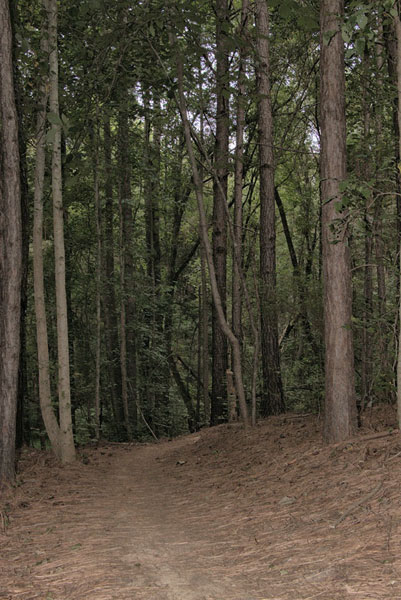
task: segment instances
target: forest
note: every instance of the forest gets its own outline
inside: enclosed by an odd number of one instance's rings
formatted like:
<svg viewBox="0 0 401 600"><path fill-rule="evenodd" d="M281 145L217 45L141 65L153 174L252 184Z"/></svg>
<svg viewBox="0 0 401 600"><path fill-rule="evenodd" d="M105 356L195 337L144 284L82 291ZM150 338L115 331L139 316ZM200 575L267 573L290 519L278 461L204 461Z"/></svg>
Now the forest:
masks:
<svg viewBox="0 0 401 600"><path fill-rule="evenodd" d="M322 414L324 441L337 443L352 437L365 410L383 404L396 405L401 376L399 299L401 212L401 26L399 1L387 0L263 0L131 1L81 0L0 0L0 84L1 174L0 199L0 485L14 480L16 448L51 449L62 464L74 462L77 447L100 439L115 442L159 440L238 420L248 429L264 418L287 413Z"/></svg>

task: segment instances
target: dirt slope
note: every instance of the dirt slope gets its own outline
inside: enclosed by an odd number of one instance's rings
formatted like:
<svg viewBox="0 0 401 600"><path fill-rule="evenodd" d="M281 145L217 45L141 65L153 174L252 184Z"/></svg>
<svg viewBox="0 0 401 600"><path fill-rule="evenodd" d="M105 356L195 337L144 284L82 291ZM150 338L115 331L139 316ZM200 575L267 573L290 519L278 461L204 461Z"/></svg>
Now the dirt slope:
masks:
<svg viewBox="0 0 401 600"><path fill-rule="evenodd" d="M83 461L65 469L56 466L50 455L27 450L22 457L18 487L3 508L0 523L0 599L87 600L299 600L316 598L325 600L385 598L401 600L401 441L399 432L391 430L395 417L390 410L375 410L356 439L344 444L324 448L320 442L319 423L315 417L289 416L271 419L246 435L239 426L222 426L170 442L151 445L110 445L83 451Z"/></svg>

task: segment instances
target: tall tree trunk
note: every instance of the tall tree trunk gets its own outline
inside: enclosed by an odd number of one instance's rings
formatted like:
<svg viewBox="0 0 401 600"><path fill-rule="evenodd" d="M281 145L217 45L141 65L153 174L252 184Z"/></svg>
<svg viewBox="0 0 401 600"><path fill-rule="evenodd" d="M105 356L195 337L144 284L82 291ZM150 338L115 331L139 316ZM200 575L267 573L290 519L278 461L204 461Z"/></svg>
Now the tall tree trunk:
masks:
<svg viewBox="0 0 401 600"><path fill-rule="evenodd" d="M202 378L201 376L202 383L203 403L204 407L205 423L210 425L211 404L209 392L209 307L207 281L205 250L202 243L200 250L201 260L201 328L202 350Z"/></svg>
<svg viewBox="0 0 401 600"><path fill-rule="evenodd" d="M144 189L145 199L145 216L147 259L147 271L152 301L152 307L146 310L146 318L149 324L150 335L148 335L145 344L149 350L153 347L160 347L163 336L163 315L159 304L161 296L160 290L161 284L161 256L159 224L160 176L161 153L160 101L156 95L153 99L153 114L151 110L151 94L149 90L145 90L144 96L145 114L145 154L146 172ZM146 376L148 380L147 385L148 404L155 418L159 424L155 429L158 435L164 435L168 434L170 420L168 383L170 370L169 370L167 357L163 356L160 362L156 365L149 352L147 363L145 366Z"/></svg>
<svg viewBox="0 0 401 600"><path fill-rule="evenodd" d="M125 427L128 438L131 438L130 414L136 419L137 412L136 407L136 350L134 326L135 320L135 299L133 287L133 281L134 271L132 249L133 237L133 226L132 203L130 170L131 170L129 151L129 126L127 110L123 109L119 115L118 129L119 163L120 177L119 200L120 222L120 272L121 306L120 345L121 363L122 391Z"/></svg>
<svg viewBox="0 0 401 600"><path fill-rule="evenodd" d="M228 153L229 129L229 74L229 67L227 45L227 28L229 24L228 0L215 0L216 23L216 133L214 153L214 166L216 175L213 188L213 262L215 267L217 284L224 314L226 314L226 273L227 251L227 235L226 212L224 205L227 201ZM216 426L223 418L226 401L227 339L222 330L215 305L213 305L212 316L212 385L211 424Z"/></svg>
<svg viewBox="0 0 401 600"><path fill-rule="evenodd" d="M386 379L386 376L390 373L390 369L386 339L385 319L386 309L386 277L384 261L385 253L385 247L383 239L383 198L381 192L375 197L374 208L373 233L373 239L376 262L377 288L377 304L379 324L378 333L379 339L378 343L379 351L380 371L383 383ZM381 167L383 154L386 150L383 134L383 105L380 101L376 109L376 189L381 190L383 182L383 177L381 171ZM383 88L384 50L384 35L382 18L378 15L378 38L376 46L377 84L377 90L378 94L382 93ZM383 401L387 395L386 387L382 385L378 391Z"/></svg>
<svg viewBox="0 0 401 600"><path fill-rule="evenodd" d="M98 110L97 108L95 122L94 122L92 138L93 152L92 158L93 162L93 176L94 196L96 227L96 331L95 370L95 392L94 405L95 437L99 441L101 433L101 357L102 335L102 313L101 309L102 287L102 219L100 195L99 174L99 133Z"/></svg>
<svg viewBox="0 0 401 600"><path fill-rule="evenodd" d="M0 94L1 140L0 219L0 279L2 283L0 290L0 337L1 341L0 372L0 488L14 480L17 396L18 390L18 372L20 349L20 328L22 257L21 193L20 184L20 159L18 141L18 119L15 100L12 59L12 32L8 0L0 0Z"/></svg>
<svg viewBox="0 0 401 600"><path fill-rule="evenodd" d="M364 296L362 340L361 367L361 400L360 411L362 412L369 402L372 385L372 345L371 326L373 303L373 287L372 258L373 248L372 225L372 218L371 209L372 199L369 195L365 200L364 217L365 226L364 255ZM371 175L370 170L371 166L368 160L369 152L370 121L371 119L368 95L368 90L364 87L362 99L364 142L364 163L360 168L360 176L363 181L368 181ZM362 67L366 82L369 78L369 54L367 48L365 50Z"/></svg>
<svg viewBox="0 0 401 600"><path fill-rule="evenodd" d="M48 77L43 82L40 92L40 105L37 116L36 135L36 148L34 186L33 252L34 303L35 307L37 352L38 360L39 400L44 423L53 451L58 459L61 460L60 433L59 425L52 406L50 374L50 365L45 300L43 253L43 193L45 169L45 158L46 110L48 99ZM48 40L47 31L43 36L41 45L44 54L48 55Z"/></svg>
<svg viewBox="0 0 401 600"><path fill-rule="evenodd" d="M344 12L344 0L322 0L320 17L321 37L321 167L323 262L325 334L325 376L326 388L324 426L324 437L327 442L338 442L352 435L356 426L356 412L354 378L354 359L351 317L352 301L350 255L346 230L341 229L337 232L339 218L344 217L344 212L337 212L336 205L341 201L340 182L346 178L345 76L344 71L344 50L341 32L342 16Z"/></svg>
<svg viewBox="0 0 401 600"><path fill-rule="evenodd" d="M395 25L397 44L397 59L396 63L397 81L398 111L397 110L398 122L398 156L401 157L401 20L400 18L401 4L398 0L395 4L397 11L397 15L395 18ZM397 371L397 401L398 423L400 430L401 428L401 328L400 324L401 320L401 300L399 297L398 342ZM401 256L399 253L399 264L400 280L401 278ZM401 288L399 284L399 291ZM397 166L399 167L399 162ZM398 233L400 235L399 230Z"/></svg>
<svg viewBox="0 0 401 600"><path fill-rule="evenodd" d="M261 412L263 416L282 413L285 408L282 382L281 378L276 300L276 254L274 168L273 141L273 127L270 90L269 27L267 4L265 0L255 0L257 47L256 66L258 94L259 161L260 177L260 271L261 339L263 384L261 406Z"/></svg>
<svg viewBox="0 0 401 600"><path fill-rule="evenodd" d="M26 314L28 303L28 280L30 235L29 234L29 192L27 170L27 145L24 132L23 121L23 87L24 83L17 59L18 49L14 31L20 24L16 2L9 2L12 31L15 99L18 119L20 165L21 207L22 235L22 271L21 294L20 335L20 359L19 364L17 418L16 433L16 447L20 448L24 443L26 434L29 434L29 413L25 410L27 390L28 390L27 379Z"/></svg>
<svg viewBox="0 0 401 600"><path fill-rule="evenodd" d="M214 305L218 316L221 329L231 344L233 359L233 370L235 377L236 390L237 394L242 418L244 423L244 427L248 428L248 412L242 374L242 366L241 345L229 326L226 319L219 291L211 246L208 235L208 228L203 198L203 183L200 178L191 138L191 130L188 118L185 97L183 87L183 64L182 57L179 53L176 58L177 64L178 96L179 107L184 128L186 144L192 171L200 221L200 229L208 267L212 294Z"/></svg>
<svg viewBox="0 0 401 600"><path fill-rule="evenodd" d="M109 377L110 392L115 428L118 436L124 435L123 430L124 416L122 402L120 357L119 350L117 315L115 295L114 248L114 213L113 190L112 161L112 146L110 116L106 111L104 118L104 149L105 181L104 188L105 192L104 223L104 259L105 263L104 292L104 307L106 342Z"/></svg>
<svg viewBox="0 0 401 600"><path fill-rule="evenodd" d="M236 143L234 173L234 230L235 244L237 251L237 256L234 255L233 260L232 301L232 315L233 331L237 338L241 341L242 333L242 302L240 269L242 265L242 255L243 215L242 204L243 200L244 150L245 101L246 95L246 85L244 45L239 48L238 89L236 116ZM239 34L244 37L246 32L249 8L249 0L242 0L241 20Z"/></svg>
<svg viewBox="0 0 401 600"><path fill-rule="evenodd" d="M57 14L57 0L45 0L47 5L49 24L49 66L50 74L49 78L50 88L49 105L50 111L55 117L52 127L54 137L52 155L52 184L55 269L57 330L58 366L58 384L61 462L65 463L72 462L75 458L75 450L73 437L71 413L70 380L68 325L66 283L66 271L64 237L64 224L62 188L61 141L61 132L59 107L58 78Z"/></svg>

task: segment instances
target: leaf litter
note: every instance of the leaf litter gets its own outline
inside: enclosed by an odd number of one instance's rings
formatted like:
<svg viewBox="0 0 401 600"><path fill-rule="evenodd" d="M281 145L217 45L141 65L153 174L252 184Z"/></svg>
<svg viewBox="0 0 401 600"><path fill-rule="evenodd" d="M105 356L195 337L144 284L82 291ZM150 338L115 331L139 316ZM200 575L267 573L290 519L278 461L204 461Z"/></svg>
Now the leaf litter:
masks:
<svg viewBox="0 0 401 600"><path fill-rule="evenodd" d="M129 600L286 600L401 599L401 440L392 406L374 408L365 414L363 426L351 441L325 447L321 441L321 424L317 416L287 415L269 418L247 433L238 425L224 425L158 444L101 444L81 450L82 460L65 467L58 466L50 453L27 449L22 450L16 487L0 501L0 600Z"/></svg>

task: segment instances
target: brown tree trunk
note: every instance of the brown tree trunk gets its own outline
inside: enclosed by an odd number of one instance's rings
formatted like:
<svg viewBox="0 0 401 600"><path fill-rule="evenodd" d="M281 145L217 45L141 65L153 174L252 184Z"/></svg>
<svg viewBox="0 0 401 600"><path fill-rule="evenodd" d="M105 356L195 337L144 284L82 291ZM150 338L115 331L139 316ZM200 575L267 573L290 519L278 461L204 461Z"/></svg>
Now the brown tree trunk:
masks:
<svg viewBox="0 0 401 600"><path fill-rule="evenodd" d="M99 441L101 433L101 355L102 329L102 313L101 309L102 287L102 225L99 178L99 134L98 111L97 109L92 138L93 150L93 177L96 229L96 239L97 243L96 260L96 331L95 386L94 410L95 432L95 437Z"/></svg>
<svg viewBox="0 0 401 600"><path fill-rule="evenodd" d="M120 271L121 305L120 345L121 361L122 394L124 414L124 422L127 435L130 440L131 433L130 414L134 417L135 423L137 414L136 405L136 348L134 327L135 323L135 298L133 286L134 269L132 252L133 234L133 222L131 184L130 172L131 168L129 152L129 123L127 110L121 110L119 116L118 130L119 144L119 159L120 181L119 198L120 220Z"/></svg>
<svg viewBox="0 0 401 600"><path fill-rule="evenodd" d="M259 155L260 183L260 279L261 338L263 384L261 406L261 414L265 416L279 413L284 411L285 407L280 368L276 299L275 204L274 174L273 137L273 127L271 106L269 73L270 69L268 8L265 0L256 0L255 6L257 45L256 69L257 77L258 101Z"/></svg>
<svg viewBox="0 0 401 600"><path fill-rule="evenodd" d="M176 58L177 64L178 94L178 99L181 116L184 127L186 144L192 171L200 221L200 228L206 259L208 265L211 288L214 305L219 319L220 326L231 345L233 358L233 370L235 377L235 382L241 414L244 423L244 427L248 428L248 413L242 374L242 366L241 347L239 341L233 333L227 322L219 292L213 258L212 250L208 235L208 228L203 198L203 186L200 178L191 138L191 130L188 118L185 97L183 89L183 64L182 57L179 53Z"/></svg>
<svg viewBox="0 0 401 600"><path fill-rule="evenodd" d="M344 50L341 32L342 16L344 12L344 0L322 0L320 17L321 37L321 175L322 203L322 229L325 331L325 376L326 388L324 426L324 437L326 442L338 442L352 435L356 426L356 412L354 378L354 360L351 318L352 301L350 257L346 228L338 225L338 220L345 216L344 212L335 210L342 198L338 184L346 178L345 78L344 71Z"/></svg>
<svg viewBox="0 0 401 600"><path fill-rule="evenodd" d="M61 141L61 130L59 110L58 79L57 15L57 0L48 0L47 4L49 24L49 78L50 86L49 107L51 112L58 120L51 125L54 137L52 155L52 184L55 269L57 330L58 368L58 387L61 461L65 463L72 462L75 458L75 450L73 437L71 413L70 373L69 352L67 303L66 284L66 269L64 239L64 226L62 188Z"/></svg>
<svg viewBox="0 0 401 600"><path fill-rule="evenodd" d="M112 145L110 121L110 116L106 113L104 119L104 144L105 178L104 188L105 192L104 223L104 273L104 308L106 343L111 401L117 435L123 435L123 429L124 417L122 404L120 359L118 333L117 315L115 295L114 248L114 230L113 223L114 215L112 161Z"/></svg>
<svg viewBox="0 0 401 600"><path fill-rule="evenodd" d="M0 368L0 487L12 482L14 478L16 419L18 384L18 372L20 348L20 330L22 255L21 195L20 182L20 159L18 143L18 120L15 101L12 56L12 38L11 23L8 0L0 0L0 94L1 142L0 219L0 333L1 345Z"/></svg>
<svg viewBox="0 0 401 600"><path fill-rule="evenodd" d="M210 424L211 402L209 394L209 308L206 266L206 259L203 245L202 244L200 249L201 261L201 328L202 350L202 387L205 423L209 425Z"/></svg>
<svg viewBox="0 0 401 600"><path fill-rule="evenodd" d="M61 460L60 435L59 425L52 404L50 374L50 365L45 300L43 253L43 193L45 169L45 155L46 113L48 98L48 77L41 86L41 105L38 109L36 131L36 148L34 186L33 252L34 303L35 307L37 352L38 362L39 398L42 417L53 451L58 459ZM47 29L42 38L42 49L44 54L48 54Z"/></svg>
<svg viewBox="0 0 401 600"><path fill-rule="evenodd" d="M397 114L398 118L398 156L401 156L401 20L400 18L401 4L398 0L395 4L397 11L397 15L395 18L395 25L397 44L397 59L396 63L397 81L397 86L398 108ZM400 324L401 314L401 299L399 299L398 338L397 374L397 402L398 424L401 430L401 328ZM399 254L399 278L401 278L401 257Z"/></svg>
<svg viewBox="0 0 401 600"><path fill-rule="evenodd" d="M146 261L151 300L151 307L146 310L149 333L144 345L150 350L155 347L160 347L163 334L163 315L159 307L161 278L161 256L159 222L160 170L161 157L160 152L161 145L160 110L160 101L153 97L152 110L151 112L151 93L150 89L145 89L144 95L145 115L145 153L146 171L144 187L145 205L145 222L147 257ZM168 389L169 373L167 356L159 364L155 364L149 352L144 368L145 372L148 404L153 416L159 425L155 428L157 435L164 435L168 434L170 418L169 407L169 393ZM157 380L158 385L154 385Z"/></svg>
<svg viewBox="0 0 401 600"><path fill-rule="evenodd" d="M373 304L373 283L372 263L373 244L372 219L371 209L372 199L369 195L365 200L364 217L365 226L364 255L364 296L362 342L361 365L361 402L359 410L362 412L369 402L372 385L372 347L371 324ZM370 120L371 120L368 96L368 91L365 86L362 97L364 143L364 158L359 170L362 181L368 181L371 175L371 165L368 160L369 152ZM369 77L369 52L365 49L362 65L365 80L368 81Z"/></svg>
<svg viewBox="0 0 401 600"><path fill-rule="evenodd" d="M227 27L229 23L228 6L227 0L215 0L216 20L216 96L217 100L216 115L216 137L214 153L214 166L216 175L213 190L213 236L212 240L213 258L216 274L216 280L223 311L226 315L226 273L227 251L227 229L225 204L227 199L229 121L228 89L229 83L229 69L227 45ZM226 400L227 341L221 327L215 305L212 311L212 387L211 424L216 426L223 418Z"/></svg>
<svg viewBox="0 0 401 600"><path fill-rule="evenodd" d="M16 447L21 448L24 442L29 440L29 412L25 410L28 386L27 381L27 345L26 316L28 304L28 281L30 236L29 225L29 193L27 167L27 146L23 123L24 81L24 76L19 68L18 55L18 43L15 37L15 31L21 24L16 2L9 2L13 43L13 56L14 78L15 100L18 119L20 166L21 210L22 234L22 271L21 294L20 333L20 353L18 383L17 421L16 428Z"/></svg>
<svg viewBox="0 0 401 600"><path fill-rule="evenodd" d="M243 215L242 204L243 200L244 152L245 99L246 95L245 54L243 45L239 50L238 85L237 107L236 114L236 143L234 173L234 235L237 254L233 256L232 306L232 314L233 332L240 341L242 337L242 288L240 270L242 263L242 253ZM249 4L248 0L242 0L241 21L239 35L244 37L247 26L249 8Z"/></svg>
<svg viewBox="0 0 401 600"><path fill-rule="evenodd" d="M391 373L391 369L386 338L385 316L386 312L386 276L384 259L385 255L385 245L383 239L383 194L378 193L374 201L373 241L376 264L377 288L377 305L379 326L378 331L378 340L380 368L380 375L382 384L376 392L382 402L388 395L385 383ZM383 125L384 105L380 102L376 109L376 189L381 191L384 185L382 170L382 158L387 149L383 134ZM377 77L376 81L378 98L383 92L384 48L385 44L382 17L378 15L378 37L376 48Z"/></svg>

